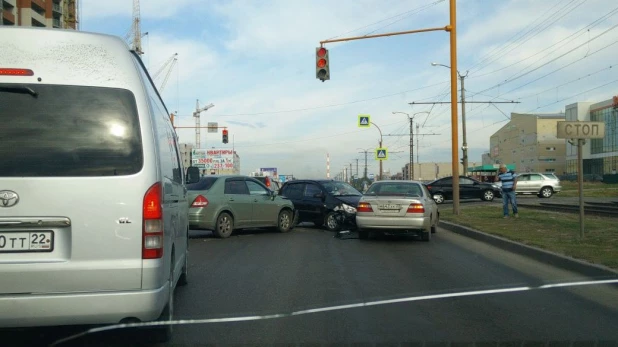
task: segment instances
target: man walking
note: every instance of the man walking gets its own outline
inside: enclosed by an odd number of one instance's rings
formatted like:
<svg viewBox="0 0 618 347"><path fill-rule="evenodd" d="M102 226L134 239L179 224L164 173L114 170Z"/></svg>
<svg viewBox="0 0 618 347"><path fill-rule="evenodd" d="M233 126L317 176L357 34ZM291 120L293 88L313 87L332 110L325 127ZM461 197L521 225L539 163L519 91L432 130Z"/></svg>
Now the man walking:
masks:
<svg viewBox="0 0 618 347"><path fill-rule="evenodd" d="M516 199L516 195L517 175L512 171L507 171L507 166L501 163L499 170L498 178L502 183L503 212L505 219L509 217L508 205L510 200L512 208L513 216L518 219L518 212Z"/></svg>

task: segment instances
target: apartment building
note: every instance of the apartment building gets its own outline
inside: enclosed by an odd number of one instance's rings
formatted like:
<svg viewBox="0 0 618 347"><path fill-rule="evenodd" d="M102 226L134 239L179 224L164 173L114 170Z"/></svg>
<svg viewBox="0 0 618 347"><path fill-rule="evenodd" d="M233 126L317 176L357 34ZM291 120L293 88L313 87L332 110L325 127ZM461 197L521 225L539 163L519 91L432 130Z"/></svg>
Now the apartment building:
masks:
<svg viewBox="0 0 618 347"><path fill-rule="evenodd" d="M42 27L72 29L78 30L78 20L79 0L0 0L0 25L7 26Z"/></svg>
<svg viewBox="0 0 618 347"><path fill-rule="evenodd" d="M580 102L568 105L565 108L566 121L592 121L605 123L605 134L604 138L587 140L583 147L583 170L584 175L603 175L616 174L618 167L618 95L610 99L596 103L590 102ZM566 174L577 174L577 147L566 142L566 158L567 162L566 169Z"/></svg>
<svg viewBox="0 0 618 347"><path fill-rule="evenodd" d="M565 114L525 114L511 113L511 120L490 137L490 151L483 156L482 164L513 164L517 172L554 172L558 174L564 174L566 170L566 145L564 139L557 139L557 122L565 120Z"/></svg>

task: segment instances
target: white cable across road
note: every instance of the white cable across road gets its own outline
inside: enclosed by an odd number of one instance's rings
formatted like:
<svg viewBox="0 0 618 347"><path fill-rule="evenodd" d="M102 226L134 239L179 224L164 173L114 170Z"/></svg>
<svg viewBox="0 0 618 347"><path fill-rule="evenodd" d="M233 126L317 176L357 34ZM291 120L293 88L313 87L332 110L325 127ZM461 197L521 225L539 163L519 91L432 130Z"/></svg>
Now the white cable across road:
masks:
<svg viewBox="0 0 618 347"><path fill-rule="evenodd" d="M216 318L179 320L135 323L118 324L93 328L83 332L57 341L49 346L54 346L60 344L94 333L124 328L157 326L166 325L206 324L217 323L242 322L248 321L265 320L290 317L325 312L398 303L433 300L449 298L508 293L569 287L594 285L609 284L618 284L618 279L609 279L607 280L598 280L571 282L567 282L534 286L526 286L506 288L448 293L418 296L405 297L396 299L380 300L365 302L342 305L321 307L312 309L301 310L285 313L262 315Z"/></svg>

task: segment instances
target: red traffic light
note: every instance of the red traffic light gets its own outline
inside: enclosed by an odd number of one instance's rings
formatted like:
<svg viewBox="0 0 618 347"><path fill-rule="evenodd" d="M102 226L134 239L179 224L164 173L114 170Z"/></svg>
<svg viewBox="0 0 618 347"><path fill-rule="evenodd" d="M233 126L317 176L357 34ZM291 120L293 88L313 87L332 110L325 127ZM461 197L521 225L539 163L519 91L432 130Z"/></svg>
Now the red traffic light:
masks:
<svg viewBox="0 0 618 347"><path fill-rule="evenodd" d="M223 135L228 135L228 132L225 128L223 131Z"/></svg>
<svg viewBox="0 0 618 347"><path fill-rule="evenodd" d="M327 50L323 47L321 47L317 52L317 56L321 58L325 56L327 52Z"/></svg>
<svg viewBox="0 0 618 347"><path fill-rule="evenodd" d="M319 59L317 63L317 67L321 68L325 67L327 63L326 59L322 58L323 59Z"/></svg>

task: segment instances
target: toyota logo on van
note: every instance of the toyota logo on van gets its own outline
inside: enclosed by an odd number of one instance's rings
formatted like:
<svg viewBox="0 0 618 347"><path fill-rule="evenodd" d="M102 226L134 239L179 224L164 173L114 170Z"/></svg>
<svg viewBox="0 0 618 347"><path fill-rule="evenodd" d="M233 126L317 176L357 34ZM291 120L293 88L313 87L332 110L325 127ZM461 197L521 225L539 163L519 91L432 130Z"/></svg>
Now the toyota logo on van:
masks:
<svg viewBox="0 0 618 347"><path fill-rule="evenodd" d="M0 207L11 207L17 204L19 200L19 198L18 194L12 191L8 190L4 190L0 191Z"/></svg>

